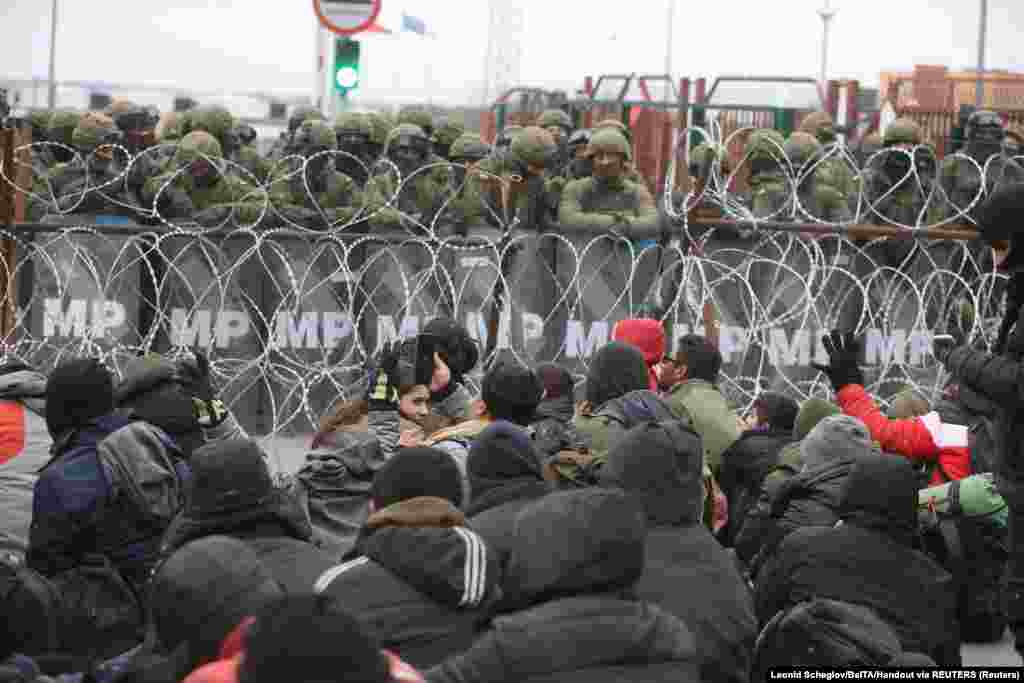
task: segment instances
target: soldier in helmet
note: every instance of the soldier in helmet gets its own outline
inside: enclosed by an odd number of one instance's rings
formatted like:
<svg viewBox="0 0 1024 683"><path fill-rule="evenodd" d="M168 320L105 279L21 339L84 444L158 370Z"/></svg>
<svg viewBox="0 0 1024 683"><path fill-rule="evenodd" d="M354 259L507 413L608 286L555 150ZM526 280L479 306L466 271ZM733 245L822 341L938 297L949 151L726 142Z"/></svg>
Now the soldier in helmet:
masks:
<svg viewBox="0 0 1024 683"><path fill-rule="evenodd" d="M859 187L856 170L846 159L842 153L842 149L832 117L827 112L813 112L803 119L798 131L813 136L821 146L819 154L822 160L817 164L815 174L815 184L822 188L826 195L823 199L827 201L831 200L833 208L824 212L836 215L847 215L852 213L851 207L855 202ZM847 204L845 209L840 207L839 202Z"/></svg>
<svg viewBox="0 0 1024 683"><path fill-rule="evenodd" d="M335 164L338 170L351 178L360 189L364 189L377 158L371 150L371 142L374 132L369 116L353 112L345 112L336 117L334 127L339 151L343 153L338 155Z"/></svg>
<svg viewBox="0 0 1024 683"><path fill-rule="evenodd" d="M798 131L812 135L823 146L832 144L836 142L837 138L835 127L832 117L827 112L814 112L803 118Z"/></svg>
<svg viewBox="0 0 1024 683"><path fill-rule="evenodd" d="M974 112L968 119L965 130L966 145L963 151L974 163L970 162L961 155L949 155L941 165L939 182L956 212L964 211L971 207L969 216L974 219L986 196L1004 184L1024 181L1024 170L1012 157L1004 155L1004 144L1006 133L1001 117L992 111L980 110Z"/></svg>
<svg viewBox="0 0 1024 683"><path fill-rule="evenodd" d="M166 219L191 220L205 226L218 226L233 217L238 225L250 225L264 212L265 194L235 176L224 173L222 149L216 138L205 130L187 133L178 143L172 163L173 169L146 181L142 193L143 199Z"/></svg>
<svg viewBox="0 0 1024 683"><path fill-rule="evenodd" d="M374 161L380 159L384 151L388 136L393 128L394 124L390 116L384 114L379 112L367 112L366 117L371 127L370 140L368 150L368 157Z"/></svg>
<svg viewBox="0 0 1024 683"><path fill-rule="evenodd" d="M375 224L393 226L412 222L412 225L429 226L435 211L443 199L443 191L450 185L448 169L432 164L434 157L430 140L421 127L405 122L395 127L389 135L384 156L392 163L374 176L372 204L373 208L388 204L374 213L370 220Z"/></svg>
<svg viewBox="0 0 1024 683"><path fill-rule="evenodd" d="M567 113L559 109L549 109L542 113L537 122L537 126L543 128L549 132L559 147L564 147L568 141L574 130L571 120Z"/></svg>
<svg viewBox="0 0 1024 683"><path fill-rule="evenodd" d="M503 163L502 202L495 205L504 206L507 218L519 220L521 227L543 231L547 230L557 215L558 193L552 189L551 180L546 176L556 156L557 147L553 137L545 129L534 126L524 127L514 138Z"/></svg>
<svg viewBox="0 0 1024 683"><path fill-rule="evenodd" d="M81 119L81 115L75 112L67 111L58 111L53 113L48 123L47 136L50 141L63 146L52 146L52 153L55 160L59 163L70 162L74 155L73 148L73 133Z"/></svg>
<svg viewBox="0 0 1024 683"><path fill-rule="evenodd" d="M857 149L856 159L860 168L864 168L869 160L873 156L884 148L882 137L878 131L874 131L865 136L860 142Z"/></svg>
<svg viewBox="0 0 1024 683"><path fill-rule="evenodd" d="M451 199L442 208L443 220L451 223L456 233L465 236L470 227L487 222L494 222L496 214L486 198L485 185L479 165L490 153L490 149L477 134L465 133L453 142L449 150L450 160L453 164L451 179L452 184L446 196Z"/></svg>
<svg viewBox="0 0 1024 683"><path fill-rule="evenodd" d="M694 197L701 197L695 208L705 214L719 216L721 213L720 204L711 193L718 189L717 182L724 183L731 170L731 163L726 149L723 145L703 142L690 149L687 167L691 191ZM673 202L677 211L685 210L686 194L677 190L673 195Z"/></svg>
<svg viewBox="0 0 1024 683"><path fill-rule="evenodd" d="M565 226L583 226L594 229L618 229L628 233L631 226L656 222L658 218L657 209L653 198L645 185L628 179L627 175L632 152L628 139L620 132L612 128L604 127L595 130L589 144L587 153L593 161L593 177L573 181L568 184L563 192L559 213L560 222Z"/></svg>
<svg viewBox="0 0 1024 683"><path fill-rule="evenodd" d="M839 179L834 177L836 168L828 159L822 161L823 148L818 138L807 132L797 131L791 134L784 147L784 153L790 164L800 206L794 215L797 220L802 220L805 214L817 219L828 222L846 222L852 219L850 204L851 198L846 192L845 184Z"/></svg>
<svg viewBox="0 0 1024 683"><path fill-rule="evenodd" d="M362 203L362 195L352 178L337 170L334 163L337 140L335 132L327 123L317 120L307 120L300 126L293 139L293 153L303 159L292 159L275 169L270 185L271 198L276 210L292 222L310 228L323 228L331 224L350 221Z"/></svg>
<svg viewBox="0 0 1024 683"><path fill-rule="evenodd" d="M613 129L617 131L627 140L627 144L632 148L633 140L631 130L623 123L619 120L614 118L606 118L596 124L593 129L594 133L603 129ZM626 165L625 178L631 182L643 184L643 180L633 163L631 151L629 160Z"/></svg>
<svg viewBox="0 0 1024 683"><path fill-rule="evenodd" d="M410 124L419 127L427 137L429 139L433 138L435 127L434 121L432 115L421 107L411 106L401 108L396 120L397 125Z"/></svg>
<svg viewBox="0 0 1024 683"><path fill-rule="evenodd" d="M934 151L923 145L922 129L913 119L899 118L887 127L883 137L884 153L876 156L871 164L861 173L867 220L883 225L897 225L915 228L923 223L931 224L941 221L945 214L945 201L934 193L936 172Z"/></svg>
<svg viewBox="0 0 1024 683"><path fill-rule="evenodd" d="M1007 129L1003 144L1003 154L1006 158L1011 159L1019 164L1021 160L1017 158L1024 154L1024 128L1015 124L1011 124Z"/></svg>
<svg viewBox="0 0 1024 683"><path fill-rule="evenodd" d="M155 144L155 128L158 121L153 115L152 111L143 107L133 105L119 107L113 118L118 129L123 133L125 146L131 155L136 155Z"/></svg>
<svg viewBox="0 0 1024 683"><path fill-rule="evenodd" d="M289 117L287 131L283 132L270 151L268 157L273 163L292 153L291 144L296 132L303 123L308 120L315 120L324 121L326 117L317 109L306 104L295 108Z"/></svg>
<svg viewBox="0 0 1024 683"><path fill-rule="evenodd" d="M586 153L592 134L591 129L582 129L572 133L567 142L567 149L570 160L567 170L567 179L574 180L592 176L592 160Z"/></svg>
<svg viewBox="0 0 1024 683"><path fill-rule="evenodd" d="M436 156L442 159L450 160L450 148L455 141L466 132L464 125L456 121L449 119L442 119L437 125L433 138L434 152Z"/></svg>
<svg viewBox="0 0 1024 683"><path fill-rule="evenodd" d="M786 140L780 132L770 129L758 129L751 133L746 144L745 155L750 170L749 181L750 192L747 203L755 218L762 219L785 220L790 203L792 186L787 166L784 148Z"/></svg>

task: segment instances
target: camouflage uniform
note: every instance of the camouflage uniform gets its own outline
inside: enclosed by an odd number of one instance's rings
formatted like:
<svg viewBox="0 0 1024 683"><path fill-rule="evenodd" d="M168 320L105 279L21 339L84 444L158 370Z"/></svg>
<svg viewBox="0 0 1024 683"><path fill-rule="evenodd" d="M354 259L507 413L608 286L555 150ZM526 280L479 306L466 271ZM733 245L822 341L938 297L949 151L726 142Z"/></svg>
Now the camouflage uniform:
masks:
<svg viewBox="0 0 1024 683"><path fill-rule="evenodd" d="M375 212L370 220L372 224L389 226L404 225L411 219L427 227L433 219L434 214L444 200L444 190L450 186L450 174L446 167L436 166L423 170L434 158L428 136L416 125L405 123L397 126L389 133L385 154L402 176L395 175L395 169L390 164L383 168L373 177L368 199L371 211Z"/></svg>
<svg viewBox="0 0 1024 683"><path fill-rule="evenodd" d="M50 176L50 187L62 212L86 213L115 213L136 216L140 208L138 202L126 191L123 161L125 156L110 145L118 143L121 138L112 120L103 114L89 113L82 117L72 134L72 144L82 157L69 162L55 166Z"/></svg>
<svg viewBox="0 0 1024 683"><path fill-rule="evenodd" d="M815 137L822 146L821 155L825 159L817 167L815 182L826 195L822 197L823 203L832 207L824 209L824 213L836 216L852 215L851 206L855 200L859 189L857 173L842 153L843 149L838 139L833 121L830 115L824 112L814 112L803 119L799 130ZM844 218L824 218L831 221L848 220Z"/></svg>
<svg viewBox="0 0 1024 683"><path fill-rule="evenodd" d="M965 152L978 166L956 154L945 158L940 169L939 183L957 212L965 210L974 203L967 215L974 220L985 198L1004 184L1024 181L1024 168L1004 152L1005 131L1000 117L992 111L975 111L968 120L965 133L967 140ZM981 176L985 172L984 184Z"/></svg>
<svg viewBox="0 0 1024 683"><path fill-rule="evenodd" d="M592 134L591 129L581 129L573 133L569 138L567 144L570 161L567 166L566 175L567 179L572 180L588 177L592 175L592 162L585 154L586 148L589 144Z"/></svg>
<svg viewBox="0 0 1024 683"><path fill-rule="evenodd" d="M691 148L687 168L690 180L691 192L703 196L694 208L704 211L706 215L711 214L721 215L721 207L711 192L717 188L710 188L708 193L703 192L716 176L723 184L731 171L731 166L727 151L722 145L705 142ZM673 201L677 211L685 210L686 194L677 190L673 195Z"/></svg>
<svg viewBox="0 0 1024 683"><path fill-rule="evenodd" d="M817 138L807 132L795 131L784 146L784 152L791 165L794 178L797 182L797 194L802 212L814 218L828 222L845 222L853 219L850 207L851 197L846 193L843 180L834 176L840 166L831 159L820 161L823 148ZM804 220L806 217L797 213L797 220Z"/></svg>
<svg viewBox="0 0 1024 683"><path fill-rule="evenodd" d="M437 126L433 137L434 151L437 156L447 160L451 160L450 148L457 139L465 133L465 126L458 122L448 119L443 119Z"/></svg>
<svg viewBox="0 0 1024 683"><path fill-rule="evenodd" d="M258 219L265 206L265 195L235 176L225 174L221 168L222 150L215 137L203 130L187 133L178 145L173 160L173 170L147 180L141 193L145 201L159 210L161 217L175 219L191 219L203 225L220 225L236 210L236 223L249 225Z"/></svg>
<svg viewBox="0 0 1024 683"><path fill-rule="evenodd" d="M73 132L81 120L81 115L75 112L65 111L57 111L51 115L47 128L47 137L52 142L61 144L69 148L73 148ZM51 154L59 162L69 162L74 156L72 150L53 146Z"/></svg>
<svg viewBox="0 0 1024 683"><path fill-rule="evenodd" d="M388 137L395 124L389 116L378 112L368 112L365 116L369 123L371 128L368 156L375 161L382 157L387 141Z"/></svg>
<svg viewBox="0 0 1024 683"><path fill-rule="evenodd" d="M884 147L889 148L886 153L878 156L869 168L864 169L862 176L866 220L882 225L896 225L917 226L921 215L925 223L933 224L943 220L946 208L941 193L933 194L935 177L934 158L923 146L920 126L911 119L901 118L893 122L886 130L883 141ZM918 169L917 176L907 176L911 169L911 152ZM879 199L895 188L885 199Z"/></svg>
<svg viewBox="0 0 1024 683"><path fill-rule="evenodd" d="M554 156L556 146L553 137L545 129L530 125L515 135L503 164L503 188L507 188L507 194L495 204L513 210L509 218L515 217L523 228L540 231L546 231L557 215L559 189L546 174Z"/></svg>
<svg viewBox="0 0 1024 683"><path fill-rule="evenodd" d="M289 117L287 132L282 133L269 152L268 158L271 162L275 162L292 153L290 147L295 133L306 120L315 120L324 121L326 117L317 109L310 106L298 106Z"/></svg>
<svg viewBox="0 0 1024 683"><path fill-rule="evenodd" d="M427 111L419 107L411 106L402 108L399 113L396 120L396 125L409 124L419 127L428 138L433 138L435 126L432 115Z"/></svg>
<svg viewBox="0 0 1024 683"><path fill-rule="evenodd" d="M621 175L600 178L595 176L570 182L564 190L559 211L560 222L564 225L572 225L605 230L619 227L627 230L633 224L657 221L658 215L654 200L647 188L642 182L633 182L624 171ZM631 149L627 138L617 131L605 128L595 130L588 147L588 153L591 157L603 153L619 154L622 158L624 170L631 157Z"/></svg>
<svg viewBox="0 0 1024 683"><path fill-rule="evenodd" d="M790 182L784 167L784 150L785 140L781 133L771 129L758 129L751 133L746 146L745 155L750 168L748 205L754 216L759 219L785 220L788 216L785 210L789 207L790 195Z"/></svg>
<svg viewBox="0 0 1024 683"><path fill-rule="evenodd" d="M371 146L374 132L370 117L359 113L347 112L338 115L335 120L334 129L339 150L345 154L338 155L335 162L336 168L354 181L361 191L365 188L376 159L371 150Z"/></svg>
<svg viewBox="0 0 1024 683"><path fill-rule="evenodd" d="M632 148L633 140L631 130L623 123L617 119L611 118L607 118L595 124L592 132L596 134L599 130L611 128L621 133L625 138L630 148L630 158L627 164L624 178L629 181L635 183L643 184L644 180L635 167L633 163L632 154Z"/></svg>
<svg viewBox="0 0 1024 683"><path fill-rule="evenodd" d="M333 163L335 156L329 153L336 150L336 135L333 129L323 121L307 120L300 126L293 139L294 152L305 158L305 164L293 159L275 169L268 186L274 208L292 222L311 228L323 228L328 223L334 224L351 220L362 203L362 196L352 178L336 170Z"/></svg>
<svg viewBox="0 0 1024 683"><path fill-rule="evenodd" d="M479 171L476 166L489 155L490 149L478 135L467 133L456 139L450 148L450 158L454 166L452 176L452 186L446 196L452 197L451 201L443 208L443 217L455 226L455 231L459 234L465 235L469 227L486 222L494 222L495 212L485 200L484 184Z"/></svg>

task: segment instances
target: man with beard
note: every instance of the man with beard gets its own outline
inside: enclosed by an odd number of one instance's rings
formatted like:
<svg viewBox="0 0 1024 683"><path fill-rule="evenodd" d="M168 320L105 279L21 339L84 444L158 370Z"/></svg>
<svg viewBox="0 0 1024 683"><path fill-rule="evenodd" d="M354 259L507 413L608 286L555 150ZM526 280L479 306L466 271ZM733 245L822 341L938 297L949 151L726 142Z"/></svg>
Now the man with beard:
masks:
<svg viewBox="0 0 1024 683"><path fill-rule="evenodd" d="M225 174L222 167L222 149L215 137L204 131L194 131L184 136L178 146L172 164L172 170L148 180L143 187L142 196L147 205L154 207L164 219L190 219L204 226L217 226L225 223L236 209L235 224L246 225L258 220L264 209L264 194L235 176Z"/></svg>
<svg viewBox="0 0 1024 683"><path fill-rule="evenodd" d="M595 132L589 144L587 153L593 163L593 177L570 182L565 188L559 210L559 218L563 226L572 225L604 230L618 228L628 233L630 226L657 221L658 215L654 199L644 184L631 181L625 177L631 156L630 144L623 134L611 128L604 128Z"/></svg>
<svg viewBox="0 0 1024 683"><path fill-rule="evenodd" d="M362 196L352 178L336 169L334 161L340 155L332 154L337 148L335 131L323 121L307 120L299 128L294 137L292 151L302 159L292 159L275 171L270 184L271 200L275 207L288 221L309 228L337 227L337 223L350 221L362 203Z"/></svg>
<svg viewBox="0 0 1024 683"><path fill-rule="evenodd" d="M958 155L951 155L944 160L940 170L940 184L957 212L964 211L974 203L967 215L973 219L977 217L983 198L1005 184L1024 181L1024 170L1011 156L1004 153L1004 142L1006 138L1006 131L999 115L991 111L981 110L973 113L968 119L965 130L966 146L963 151L974 163Z"/></svg>
<svg viewBox="0 0 1024 683"><path fill-rule="evenodd" d="M447 168L439 165L431 165L434 157L429 136L418 126L406 122L395 127L389 134L384 157L391 163L373 178L373 208L384 206L373 214L371 222L377 225L395 226L409 223L424 228L430 225L436 211L442 204L446 197L444 190L448 186L450 175Z"/></svg>

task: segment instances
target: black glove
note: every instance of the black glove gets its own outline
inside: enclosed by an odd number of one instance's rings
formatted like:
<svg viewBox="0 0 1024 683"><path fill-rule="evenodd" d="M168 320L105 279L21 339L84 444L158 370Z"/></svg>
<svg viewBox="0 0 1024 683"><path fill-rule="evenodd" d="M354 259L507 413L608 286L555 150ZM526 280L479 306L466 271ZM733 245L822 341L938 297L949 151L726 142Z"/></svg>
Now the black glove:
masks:
<svg viewBox="0 0 1024 683"><path fill-rule="evenodd" d="M213 386L209 362L205 354L201 352L194 352L178 360L176 371L176 378L183 391L192 398L193 410L197 421L203 428L211 428L220 425L227 417L229 413L223 402L217 397Z"/></svg>
<svg viewBox="0 0 1024 683"><path fill-rule="evenodd" d="M386 344L379 355L375 367L371 371L367 398L372 408L392 407L399 399L399 387L415 385L415 344L406 342L400 345Z"/></svg>
<svg viewBox="0 0 1024 683"><path fill-rule="evenodd" d="M844 335L837 330L833 330L830 334L822 337L823 343L830 360L829 367L812 362L812 367L823 373L828 377L836 393L846 386L853 384L864 385L864 378L858 364L863 344L852 332L848 332Z"/></svg>

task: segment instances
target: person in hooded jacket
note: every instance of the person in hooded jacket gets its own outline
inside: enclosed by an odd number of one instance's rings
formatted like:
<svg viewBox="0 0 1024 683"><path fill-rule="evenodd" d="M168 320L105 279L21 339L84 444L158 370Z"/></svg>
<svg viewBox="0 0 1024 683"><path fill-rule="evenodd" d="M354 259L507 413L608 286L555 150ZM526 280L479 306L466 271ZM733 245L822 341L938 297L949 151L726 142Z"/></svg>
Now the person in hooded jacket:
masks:
<svg viewBox="0 0 1024 683"><path fill-rule="evenodd" d="M313 531L307 514L288 489L275 487L264 453L255 441L243 439L234 439L207 444L196 451L193 457L193 480L186 505L168 528L161 543L161 555L167 557L189 542L210 535L224 535L243 540L256 551L257 556L288 593L309 592L317 578L332 565L331 557L313 544Z"/></svg>
<svg viewBox="0 0 1024 683"><path fill-rule="evenodd" d="M812 597L834 599L870 608L894 629L905 651L924 653L946 668L961 665L959 629L952 576L917 549L917 477L910 463L901 458L888 455L871 455L858 460L842 488L838 515L841 525L799 529L787 536L757 578L755 596L758 618L764 625L778 612Z"/></svg>
<svg viewBox="0 0 1024 683"><path fill-rule="evenodd" d="M729 502L729 521L718 538L728 547L732 545L736 533L742 527L748 511L755 503L764 478L777 462L782 449L793 441L793 428L799 408L793 399L776 393L769 392L759 395L754 404L755 421L751 428L743 432L738 440L723 453L719 479L719 483Z"/></svg>
<svg viewBox="0 0 1024 683"><path fill-rule="evenodd" d="M821 420L801 443L802 471L784 483L770 502L768 514L757 519L758 525L749 529L759 537L758 555L750 561L752 575L756 575L760 568L776 551L781 540L797 529L807 527L830 527L837 521L843 486L856 462L875 453L867 428L859 420L845 415L835 415Z"/></svg>
<svg viewBox="0 0 1024 683"><path fill-rule="evenodd" d="M112 373L97 359L81 358L58 365L47 378L45 408L47 428L53 440L50 460L44 465L34 485L27 565L49 578L77 566L88 556L105 556L125 580L138 589L146 580L154 563L158 560L161 535L180 507L189 473L180 449L164 431L144 421L134 421L114 414L114 391Z"/></svg>
<svg viewBox="0 0 1024 683"><path fill-rule="evenodd" d="M574 381L572 375L562 366L552 363L543 363L538 365L535 371L544 388L543 398L537 407L529 431L538 454L547 465L560 451L580 447L580 439L573 424L573 418L575 413L574 396Z"/></svg>
<svg viewBox="0 0 1024 683"><path fill-rule="evenodd" d="M472 397L464 385L464 377L475 368L479 360L479 347L466 328L451 318L436 318L427 323L419 335L422 356L427 360L433 362L435 369L430 381L431 401L431 412L449 418L459 420L470 417L470 405Z"/></svg>
<svg viewBox="0 0 1024 683"><path fill-rule="evenodd" d="M658 606L632 598L629 589L644 572L645 514L639 502L618 491L587 489L552 493L523 509L517 517L514 533L516 547L509 565L509 581L518 587L519 609L496 618L470 649L425 672L429 683L584 683L602 683L614 681L683 683L700 680L697 648L693 633L685 623Z"/></svg>
<svg viewBox="0 0 1024 683"><path fill-rule="evenodd" d="M377 473L372 487L371 513L347 561L325 571L315 582L315 592L332 598L356 614L366 629L386 647L417 667L429 667L469 647L486 619L488 606L501 595L498 559L479 535L467 527L465 515L458 509L462 497L461 475L449 455L434 449L418 447L402 450Z"/></svg>
<svg viewBox="0 0 1024 683"><path fill-rule="evenodd" d="M821 420L833 415L841 414L841 410L835 404L821 398L809 398L802 403L795 419L792 433L793 441L781 449L776 464L771 467L763 478L756 500L739 522L732 535L737 556L745 565L749 565L756 557L764 541L764 531L767 527L772 514L772 502L788 481L799 474L803 467L801 452L802 442Z"/></svg>
<svg viewBox="0 0 1024 683"><path fill-rule="evenodd" d="M217 658L232 633L266 606L284 595L282 588L259 559L255 550L242 540L221 535L211 535L187 543L164 561L157 569L148 588L148 602L160 654L157 658L139 659L130 678L155 683L178 683L192 670Z"/></svg>
<svg viewBox="0 0 1024 683"><path fill-rule="evenodd" d="M656 368L664 359L666 347L666 333L660 320L641 318L620 320L613 328L611 337L613 341L631 344L642 352L648 369L649 379L649 390L657 392L659 385L658 374Z"/></svg>
<svg viewBox="0 0 1024 683"><path fill-rule="evenodd" d="M187 458L205 442L234 438L246 438L246 433L231 412L217 396L213 387L209 362L203 353L187 355L176 360L156 354L148 354L131 360L124 369L122 381L115 388L115 402L119 413L132 419L144 420L160 428L173 438Z"/></svg>
<svg viewBox="0 0 1024 683"><path fill-rule="evenodd" d="M699 435L677 422L649 422L633 428L610 450L607 461L600 474L602 486L619 488L642 503L647 517L644 570L634 589L637 598L657 605L680 619L693 629L701 662L701 680L708 683L746 681L758 630L751 595L733 560L701 522L703 507L703 452Z"/></svg>
<svg viewBox="0 0 1024 683"><path fill-rule="evenodd" d="M33 490L39 471L48 461L51 442L45 420L45 393L46 377L23 363L12 362L0 366L0 553L8 553L23 558L28 548L32 509Z"/></svg>

